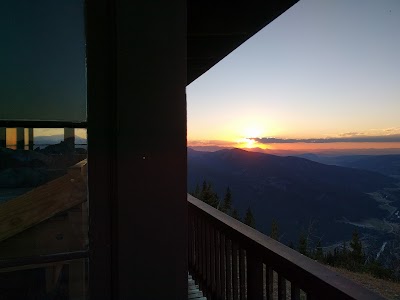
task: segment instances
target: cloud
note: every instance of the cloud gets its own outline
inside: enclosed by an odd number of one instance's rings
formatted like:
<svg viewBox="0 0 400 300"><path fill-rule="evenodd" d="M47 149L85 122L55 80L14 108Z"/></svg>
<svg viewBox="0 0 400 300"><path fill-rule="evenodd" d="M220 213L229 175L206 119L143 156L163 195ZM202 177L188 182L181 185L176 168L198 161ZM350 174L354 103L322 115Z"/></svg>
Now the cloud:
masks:
<svg viewBox="0 0 400 300"><path fill-rule="evenodd" d="M200 146L224 146L228 147L234 145L234 143L230 141L218 140L190 140L188 141L188 145L189 147Z"/></svg>
<svg viewBox="0 0 400 300"><path fill-rule="evenodd" d="M339 135L339 137L320 138L312 139L292 139L270 138L266 137L264 138L251 138L259 143L268 144L278 144L301 143L308 143L315 144L319 143L323 144L328 143L356 143L354 142L361 143L377 143L396 142L400 142L400 134L396 134L380 136L367 136L362 134L356 135Z"/></svg>
<svg viewBox="0 0 400 300"><path fill-rule="evenodd" d="M342 133L338 135L341 137L348 137L363 136L365 135L365 133L359 132L348 132L346 133Z"/></svg>

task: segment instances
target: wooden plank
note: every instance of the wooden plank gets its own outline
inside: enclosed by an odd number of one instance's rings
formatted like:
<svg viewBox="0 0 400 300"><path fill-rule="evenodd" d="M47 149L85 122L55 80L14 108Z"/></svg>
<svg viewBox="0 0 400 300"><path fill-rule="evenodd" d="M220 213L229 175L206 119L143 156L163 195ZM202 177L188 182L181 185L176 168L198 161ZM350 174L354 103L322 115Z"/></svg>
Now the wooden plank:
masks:
<svg viewBox="0 0 400 300"><path fill-rule="evenodd" d="M383 298L371 291L329 269L317 262L280 243L250 227L208 205L200 200L188 194L187 198L189 208L196 214L204 216L208 219L224 234L234 243L239 243L244 246L249 245L262 254L263 261L268 263L268 266L274 269L286 279L295 282L314 297L324 299L343 299L347 297L355 299L369 299L374 300Z"/></svg>
<svg viewBox="0 0 400 300"><path fill-rule="evenodd" d="M210 280L211 288L211 294L215 296L216 288L216 254L215 247L216 249L215 236L215 231L211 224L210 224L209 228L210 238L210 274L211 276L209 280Z"/></svg>
<svg viewBox="0 0 400 300"><path fill-rule="evenodd" d="M227 258L226 253L225 236L220 232L220 281L220 287L221 299L225 299L226 297L226 285L227 287L226 278L227 277L226 264Z"/></svg>
<svg viewBox="0 0 400 300"><path fill-rule="evenodd" d="M286 280L282 275L278 273L278 300L286 300Z"/></svg>
<svg viewBox="0 0 400 300"><path fill-rule="evenodd" d="M296 283L292 282L291 283L291 299L294 300L300 300L300 289L297 285Z"/></svg>
<svg viewBox="0 0 400 300"><path fill-rule="evenodd" d="M254 299L264 299L263 296L263 265L261 257L256 253L252 252L248 252L247 257L247 269L248 275L247 286L248 284L247 293L247 299L251 300Z"/></svg>
<svg viewBox="0 0 400 300"><path fill-rule="evenodd" d="M273 298L273 293L274 287L273 289L274 283L274 273L272 269L272 268L267 265L266 268L266 275L265 273L266 279L266 295L267 300L272 300Z"/></svg>
<svg viewBox="0 0 400 300"><path fill-rule="evenodd" d="M232 282L233 296L233 300L238 300L239 298L239 284L238 259L238 246L233 240L232 242Z"/></svg>
<svg viewBox="0 0 400 300"><path fill-rule="evenodd" d="M239 270L240 290L240 299L246 299L246 280L247 282L246 273L246 252L244 249L240 249L239 252Z"/></svg>
<svg viewBox="0 0 400 300"><path fill-rule="evenodd" d="M232 298L233 291L232 278L232 241L227 238L225 238L226 252L226 296L227 300L231 300Z"/></svg>
<svg viewBox="0 0 400 300"><path fill-rule="evenodd" d="M86 201L87 195L86 181L83 175L84 169L86 162L82 162L70 169L68 174L61 177L36 188L10 201L0 204L0 242L35 225L46 220L59 213Z"/></svg>
<svg viewBox="0 0 400 300"><path fill-rule="evenodd" d="M221 235L219 231L215 230L215 272L216 270L215 278L215 282L216 288L215 292L218 297L217 298L221 296L221 268L220 270L221 264L221 257L220 253L221 245Z"/></svg>

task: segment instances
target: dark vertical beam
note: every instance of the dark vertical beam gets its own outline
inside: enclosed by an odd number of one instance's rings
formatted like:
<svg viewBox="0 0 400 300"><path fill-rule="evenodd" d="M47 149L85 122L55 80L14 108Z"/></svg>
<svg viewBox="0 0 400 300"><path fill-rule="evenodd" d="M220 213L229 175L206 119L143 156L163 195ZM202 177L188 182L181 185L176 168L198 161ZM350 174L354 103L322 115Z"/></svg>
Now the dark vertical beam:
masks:
<svg viewBox="0 0 400 300"><path fill-rule="evenodd" d="M211 297L211 284L212 286L211 279L211 251L210 227L210 223L205 220L205 243L206 269L206 288L204 292L205 292L207 297Z"/></svg>
<svg viewBox="0 0 400 300"><path fill-rule="evenodd" d="M266 296L267 300L271 300L275 298L273 298L274 282L274 273L272 268L267 265L266 266L266 275L265 273L266 279L265 278L266 284Z"/></svg>
<svg viewBox="0 0 400 300"><path fill-rule="evenodd" d="M117 60L117 145L117 181L118 195L113 201L117 203L117 226L118 236L115 256L118 269L118 285L119 299L187 299L187 191L186 182L187 160L186 135L186 1L144 1L116 0ZM157 281L157 288L153 287Z"/></svg>
<svg viewBox="0 0 400 300"><path fill-rule="evenodd" d="M291 299L294 300L300 300L300 289L295 282L292 281L291 284Z"/></svg>
<svg viewBox="0 0 400 300"><path fill-rule="evenodd" d="M286 300L286 280L283 276L278 273L278 300Z"/></svg>
<svg viewBox="0 0 400 300"><path fill-rule="evenodd" d="M211 289L211 293L214 297L216 294L216 248L215 235L215 231L211 223L210 226L210 272L211 278L210 276Z"/></svg>
<svg viewBox="0 0 400 300"><path fill-rule="evenodd" d="M4 147L5 149L6 145L6 127L0 127L0 147Z"/></svg>
<svg viewBox="0 0 400 300"><path fill-rule="evenodd" d="M188 210L188 270L191 271L192 271L193 262L194 244L194 228L193 223L194 223L192 211Z"/></svg>
<svg viewBox="0 0 400 300"><path fill-rule="evenodd" d="M248 273L247 282L247 295L248 295L247 299L251 300L256 299L263 299L263 282L264 278L263 273L263 264L261 259L259 255L255 252L251 252L249 251L247 255L247 275Z"/></svg>
<svg viewBox="0 0 400 300"><path fill-rule="evenodd" d="M28 145L28 149L31 150L35 150L33 149L34 147L34 129L32 128L27 128L28 132L28 139L27 143L24 143Z"/></svg>
<svg viewBox="0 0 400 300"><path fill-rule="evenodd" d="M118 299L118 294L114 283L118 282L116 259L112 260L112 254L116 252L116 246L118 235L113 224L113 220L116 214L117 196L116 184L117 180L116 167L117 120L116 109L117 98L116 79L116 29L115 0L86 0L86 42L87 64L87 100L88 122L87 134L88 138L88 172L89 216L89 289L90 299Z"/></svg>
<svg viewBox="0 0 400 300"><path fill-rule="evenodd" d="M24 129L23 127L17 127L16 130L16 148L20 150L24 150L25 143L24 138L25 138Z"/></svg>
<svg viewBox="0 0 400 300"><path fill-rule="evenodd" d="M240 289L240 299L246 299L246 252L244 249L240 249L239 252L239 269Z"/></svg>
<svg viewBox="0 0 400 300"><path fill-rule="evenodd" d="M219 235L220 241L220 288L219 286L221 298L219 299L225 299L226 297L226 285L227 287L226 278L227 274L226 267L227 258L226 251L226 240L224 235L221 231Z"/></svg>
<svg viewBox="0 0 400 300"><path fill-rule="evenodd" d="M201 253L201 257L202 265L201 263L202 277L203 283L202 287L204 292L206 292L207 286L207 260L206 251L207 247L206 238L206 226L204 218L202 218L201 221Z"/></svg>
<svg viewBox="0 0 400 300"><path fill-rule="evenodd" d="M233 291L232 278L232 258L233 260L232 253L232 241L225 237L226 253L226 298L227 300L231 300L232 298Z"/></svg>
<svg viewBox="0 0 400 300"><path fill-rule="evenodd" d="M219 299L221 298L221 268L220 270L221 264L221 233L217 230L215 230L215 292Z"/></svg>
<svg viewBox="0 0 400 300"><path fill-rule="evenodd" d="M73 150L75 147L75 129L73 128L64 128L64 141L68 147L68 149Z"/></svg>
<svg viewBox="0 0 400 300"><path fill-rule="evenodd" d="M233 300L238 300L239 298L239 273L238 259L239 261L238 252L238 246L233 240L232 243L232 280Z"/></svg>

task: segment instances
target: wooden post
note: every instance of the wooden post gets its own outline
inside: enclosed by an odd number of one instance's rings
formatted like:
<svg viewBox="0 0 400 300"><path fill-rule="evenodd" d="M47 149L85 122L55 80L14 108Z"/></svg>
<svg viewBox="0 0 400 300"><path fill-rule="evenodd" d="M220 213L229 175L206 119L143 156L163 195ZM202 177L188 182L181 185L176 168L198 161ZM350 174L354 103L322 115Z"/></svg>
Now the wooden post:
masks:
<svg viewBox="0 0 400 300"><path fill-rule="evenodd" d="M278 273L278 300L285 300L286 298L286 280L282 275Z"/></svg>
<svg viewBox="0 0 400 300"><path fill-rule="evenodd" d="M239 298L239 280L238 263L238 246L233 240L232 243L232 282L233 294L233 298L234 300L238 300Z"/></svg>
<svg viewBox="0 0 400 300"><path fill-rule="evenodd" d="M72 150L73 149L75 148L75 129L73 128L64 128L64 142L67 143L68 148Z"/></svg>
<svg viewBox="0 0 400 300"><path fill-rule="evenodd" d="M16 148L19 150L23 150L25 145L24 137L25 138L24 132L24 128L20 127L19 127L17 128L16 129Z"/></svg>
<svg viewBox="0 0 400 300"><path fill-rule="evenodd" d="M81 259L82 260L77 260L69 262L69 297L70 299L79 300L84 300L86 292L85 293L86 288L85 269L85 260Z"/></svg>
<svg viewBox="0 0 400 300"><path fill-rule="evenodd" d="M263 299L263 284L264 276L263 265L262 261L260 257L257 253L253 252L248 252L247 256L247 260L248 266L247 264L248 279L247 283L248 287L247 292L247 297L249 300L256 299Z"/></svg>
<svg viewBox="0 0 400 300"><path fill-rule="evenodd" d="M24 143L28 145L28 149L31 150L35 150L33 149L34 145L34 137L33 128L27 128L28 132L28 141L24 141L26 142Z"/></svg>
<svg viewBox="0 0 400 300"><path fill-rule="evenodd" d="M5 149L6 145L6 128L4 127L0 127L0 147L4 147Z"/></svg>

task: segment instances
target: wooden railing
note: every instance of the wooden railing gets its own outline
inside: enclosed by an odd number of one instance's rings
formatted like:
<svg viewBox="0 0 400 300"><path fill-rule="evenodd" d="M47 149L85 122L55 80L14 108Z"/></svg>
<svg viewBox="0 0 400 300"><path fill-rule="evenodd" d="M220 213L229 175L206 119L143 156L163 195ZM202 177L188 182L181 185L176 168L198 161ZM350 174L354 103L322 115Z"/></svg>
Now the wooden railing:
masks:
<svg viewBox="0 0 400 300"><path fill-rule="evenodd" d="M274 240L219 211L188 194L189 240L188 252L189 264L189 271L208 299L269 299L360 299L364 300L373 299L385 299L354 282L344 278L317 262Z"/></svg>

